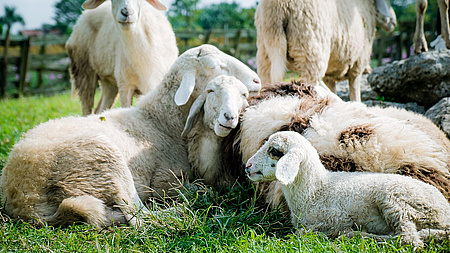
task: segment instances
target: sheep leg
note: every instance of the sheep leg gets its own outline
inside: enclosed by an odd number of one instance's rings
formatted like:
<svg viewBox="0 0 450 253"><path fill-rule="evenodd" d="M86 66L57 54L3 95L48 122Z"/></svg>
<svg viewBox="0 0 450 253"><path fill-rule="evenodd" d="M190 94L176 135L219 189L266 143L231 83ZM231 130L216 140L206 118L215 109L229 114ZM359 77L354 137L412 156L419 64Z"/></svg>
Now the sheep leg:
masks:
<svg viewBox="0 0 450 253"><path fill-rule="evenodd" d="M361 81L361 75L357 75L356 77L348 79L349 87L349 96L351 101L354 101L361 102L361 93L360 89Z"/></svg>
<svg viewBox="0 0 450 253"><path fill-rule="evenodd" d="M424 34L424 18L425 12L427 8L427 0L416 0L416 16L417 14L416 21L416 25L413 42L414 40L414 52L417 53L428 51L427 44Z"/></svg>
<svg viewBox="0 0 450 253"><path fill-rule="evenodd" d="M129 107L132 105L133 97L135 90L134 88L129 87L125 88L124 85L120 85L119 91L122 107Z"/></svg>
<svg viewBox="0 0 450 253"><path fill-rule="evenodd" d="M450 37L449 18L449 0L438 0L438 4L440 13L441 23L441 36L444 41L447 48L450 49Z"/></svg>
<svg viewBox="0 0 450 253"><path fill-rule="evenodd" d="M117 98L118 90L117 86L111 83L104 79L100 79L101 93L101 97L99 102L95 111L96 114L108 109L112 107L112 106L115 102Z"/></svg>
<svg viewBox="0 0 450 253"><path fill-rule="evenodd" d="M432 239L439 243L445 241L449 241L450 239L450 228L446 230L436 229L423 229L418 232L419 234L419 238L425 242L429 243Z"/></svg>
<svg viewBox="0 0 450 253"><path fill-rule="evenodd" d="M325 76L323 79L323 81L329 89L331 91L335 94L336 94L336 84L334 79L328 78Z"/></svg>

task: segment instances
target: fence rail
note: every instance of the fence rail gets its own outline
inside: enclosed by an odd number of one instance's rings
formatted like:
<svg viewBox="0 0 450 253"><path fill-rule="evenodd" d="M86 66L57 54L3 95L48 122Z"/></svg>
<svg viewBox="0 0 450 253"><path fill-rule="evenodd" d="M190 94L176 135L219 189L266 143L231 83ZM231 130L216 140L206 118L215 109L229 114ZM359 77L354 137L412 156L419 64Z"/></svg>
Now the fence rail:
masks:
<svg viewBox="0 0 450 253"><path fill-rule="evenodd" d="M24 37L11 37L10 44L11 49L7 52L12 52L7 56L8 77L8 83L9 87L16 87L18 95L30 93L39 93L39 88L42 86L44 73L56 73L63 76L62 81L68 84L69 82L68 66L69 62L64 47L66 41L69 36L43 36L34 38ZM214 30L192 31L183 30L175 32L180 53L190 48L203 44L213 44L223 51L247 63L247 60L255 57L257 49L256 46L256 30L252 29L236 29L220 30L212 29ZM389 61L396 60L404 58L404 51L409 57L409 48L412 43L411 36L404 33L388 34L380 33L374 43L372 58L377 66L387 62L385 59ZM26 77L30 71L37 72L37 84L32 88L29 81ZM0 53L3 47L4 49L5 39L0 37ZM4 54L0 54L1 60ZM70 86L66 84L66 89ZM61 61L63 58L68 60ZM406 43L410 40L410 44Z"/></svg>

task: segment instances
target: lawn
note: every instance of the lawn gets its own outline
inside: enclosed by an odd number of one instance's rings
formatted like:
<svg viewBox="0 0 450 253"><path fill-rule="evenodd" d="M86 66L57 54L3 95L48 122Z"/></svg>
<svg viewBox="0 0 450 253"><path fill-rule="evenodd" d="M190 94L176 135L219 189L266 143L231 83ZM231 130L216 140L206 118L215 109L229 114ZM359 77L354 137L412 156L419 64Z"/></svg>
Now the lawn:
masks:
<svg viewBox="0 0 450 253"><path fill-rule="evenodd" d="M24 222L10 220L4 212L0 209L0 252L9 252L14 251L25 252L296 252L414 252L411 247L399 245L395 240L387 242L375 242L369 239L358 238L329 240L322 235L314 233L300 236L295 234L288 218L276 210L269 210L252 184L247 183L219 191L201 186L194 189L186 189L180 192L178 202L183 211L179 216L156 219L151 219L139 229L124 226L100 229L84 224L74 225L66 228L34 227ZM40 123L55 118L80 114L81 108L78 100L70 98L70 94L67 93L50 97L32 97L0 101L0 168L4 167L10 150L26 131ZM440 245L432 244L423 250L429 252L450 252L450 242Z"/></svg>

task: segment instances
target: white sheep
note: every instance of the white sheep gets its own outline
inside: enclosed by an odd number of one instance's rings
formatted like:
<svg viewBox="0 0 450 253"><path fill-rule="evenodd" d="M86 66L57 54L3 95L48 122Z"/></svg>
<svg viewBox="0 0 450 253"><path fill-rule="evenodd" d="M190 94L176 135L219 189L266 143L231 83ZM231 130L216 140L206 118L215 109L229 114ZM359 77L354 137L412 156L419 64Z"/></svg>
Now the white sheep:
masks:
<svg viewBox="0 0 450 253"><path fill-rule="evenodd" d="M433 186L409 177L390 174L355 172L333 172L327 171L321 162L317 152L308 140L298 133L289 131L283 131L271 135L268 140L248 161L246 167L246 173L251 180L256 181L278 180L282 185L282 189L290 210L293 225L300 228L300 232L309 231L320 231L333 238L357 229L362 231L364 235L378 239L401 235L402 243L411 244L417 247L423 247L423 241L427 241L435 237L439 241L450 239L450 205L442 194Z"/></svg>
<svg viewBox="0 0 450 253"><path fill-rule="evenodd" d="M330 170L341 171L361 171L390 173L406 175L433 185L441 191L446 198L450 199L450 142L442 131L424 116L409 112L403 109L368 107L361 103L347 102L325 97L321 98L315 93L311 91L311 85L299 85L294 83L280 86L271 90L272 95L265 95L262 100L258 96L249 98L250 107L244 111L237 135L226 137L235 139L227 143L234 143L233 149L238 157L228 160L241 162L228 166L238 170L260 148L270 135L278 131L289 130L299 132L308 139L317 150L326 168ZM267 202L276 207L282 202L282 196L278 182L273 182L265 192ZM287 92L283 87L295 87ZM266 93L267 88L263 88L262 95ZM275 96L280 93L284 96Z"/></svg>
<svg viewBox="0 0 450 253"><path fill-rule="evenodd" d="M182 54L173 65L161 84L155 91L142 97L135 107L109 110L99 115L91 115L87 117L69 117L48 121L27 132L22 140L17 143L12 150L0 180L2 199L6 213L13 218L19 218L29 221L46 222L51 225L71 224L75 220L82 219L89 223L99 226L111 224L109 217L121 212L132 225L139 223L131 216L136 210L143 207L141 200L145 202L150 198L160 198L174 196L182 180L189 181L191 173L187 139L181 137L192 104L204 91L208 83L219 75L232 75L242 82L252 94L258 92L261 87L260 80L255 72L236 59L209 45L205 45L189 50Z"/></svg>
<svg viewBox="0 0 450 253"><path fill-rule="evenodd" d="M317 83L322 79L331 90L335 93L335 81L348 80L350 99L354 101L360 101L360 81L363 70L368 66L377 24L381 24L384 22L379 20L380 15L388 18L383 27L394 28L396 21L395 14L387 0L372 0L368 1L354 0L327 0L323 1L309 0L304 1L290 0L280 0L276 1L262 0L258 5L255 16L255 23L257 30L257 56L258 72L264 84L282 81L287 68L293 71L297 71L301 79L309 83Z"/></svg>
<svg viewBox="0 0 450 253"><path fill-rule="evenodd" d="M227 171L223 166L223 154L222 147L224 139L238 124L240 114L248 105L246 98L248 97L248 91L245 85L235 78L230 76L219 76L209 83L204 92L196 100L192 106L184 129L182 135L188 138L189 156L193 171L198 177L203 179L205 184L217 186L221 187L233 182L234 178Z"/></svg>
<svg viewBox="0 0 450 253"><path fill-rule="evenodd" d="M424 33L424 18L425 12L427 8L428 2L427 0L415 0L416 16L416 24L415 31L413 39L414 45L414 52L418 54L425 51L429 51ZM450 39L449 16L448 12L449 6L449 0L437 0L439 8L441 21L441 37L445 43L446 48L450 49Z"/></svg>
<svg viewBox="0 0 450 253"><path fill-rule="evenodd" d="M119 92L122 106L127 107L131 106L134 94L145 94L155 89L178 56L175 35L167 18L161 11L167 8L157 0L114 0L106 2L102 0L88 0L82 5L86 10L79 18L70 37L66 43L66 50L71 60L70 67L73 93L78 93L82 104L82 111L83 115L91 114L94 106L94 97L98 81L100 81L102 95L94 113L99 113L113 105Z"/></svg>

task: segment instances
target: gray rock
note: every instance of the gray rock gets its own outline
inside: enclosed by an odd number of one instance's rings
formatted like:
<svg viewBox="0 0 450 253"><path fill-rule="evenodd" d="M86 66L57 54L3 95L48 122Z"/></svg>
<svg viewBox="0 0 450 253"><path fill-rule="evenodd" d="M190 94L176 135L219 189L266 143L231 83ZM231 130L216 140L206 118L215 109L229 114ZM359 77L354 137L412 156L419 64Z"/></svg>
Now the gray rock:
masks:
<svg viewBox="0 0 450 253"><path fill-rule="evenodd" d="M394 98L396 102L415 102L428 108L434 105L442 98L450 96L450 50L434 50L414 55L404 60L398 61L373 69L372 73L368 75L368 82L374 92L381 96Z"/></svg>
<svg viewBox="0 0 450 253"><path fill-rule="evenodd" d="M362 102L368 106L378 106L384 108L389 107L393 107L405 109L409 111L410 111L421 114L425 114L425 110L424 106L421 106L414 102L409 102L404 104L402 103L390 102L375 100L368 100Z"/></svg>
<svg viewBox="0 0 450 253"><path fill-rule="evenodd" d="M425 116L428 118L439 127L446 133L449 138L450 136L450 97L447 97L442 99L436 104L426 111Z"/></svg>

